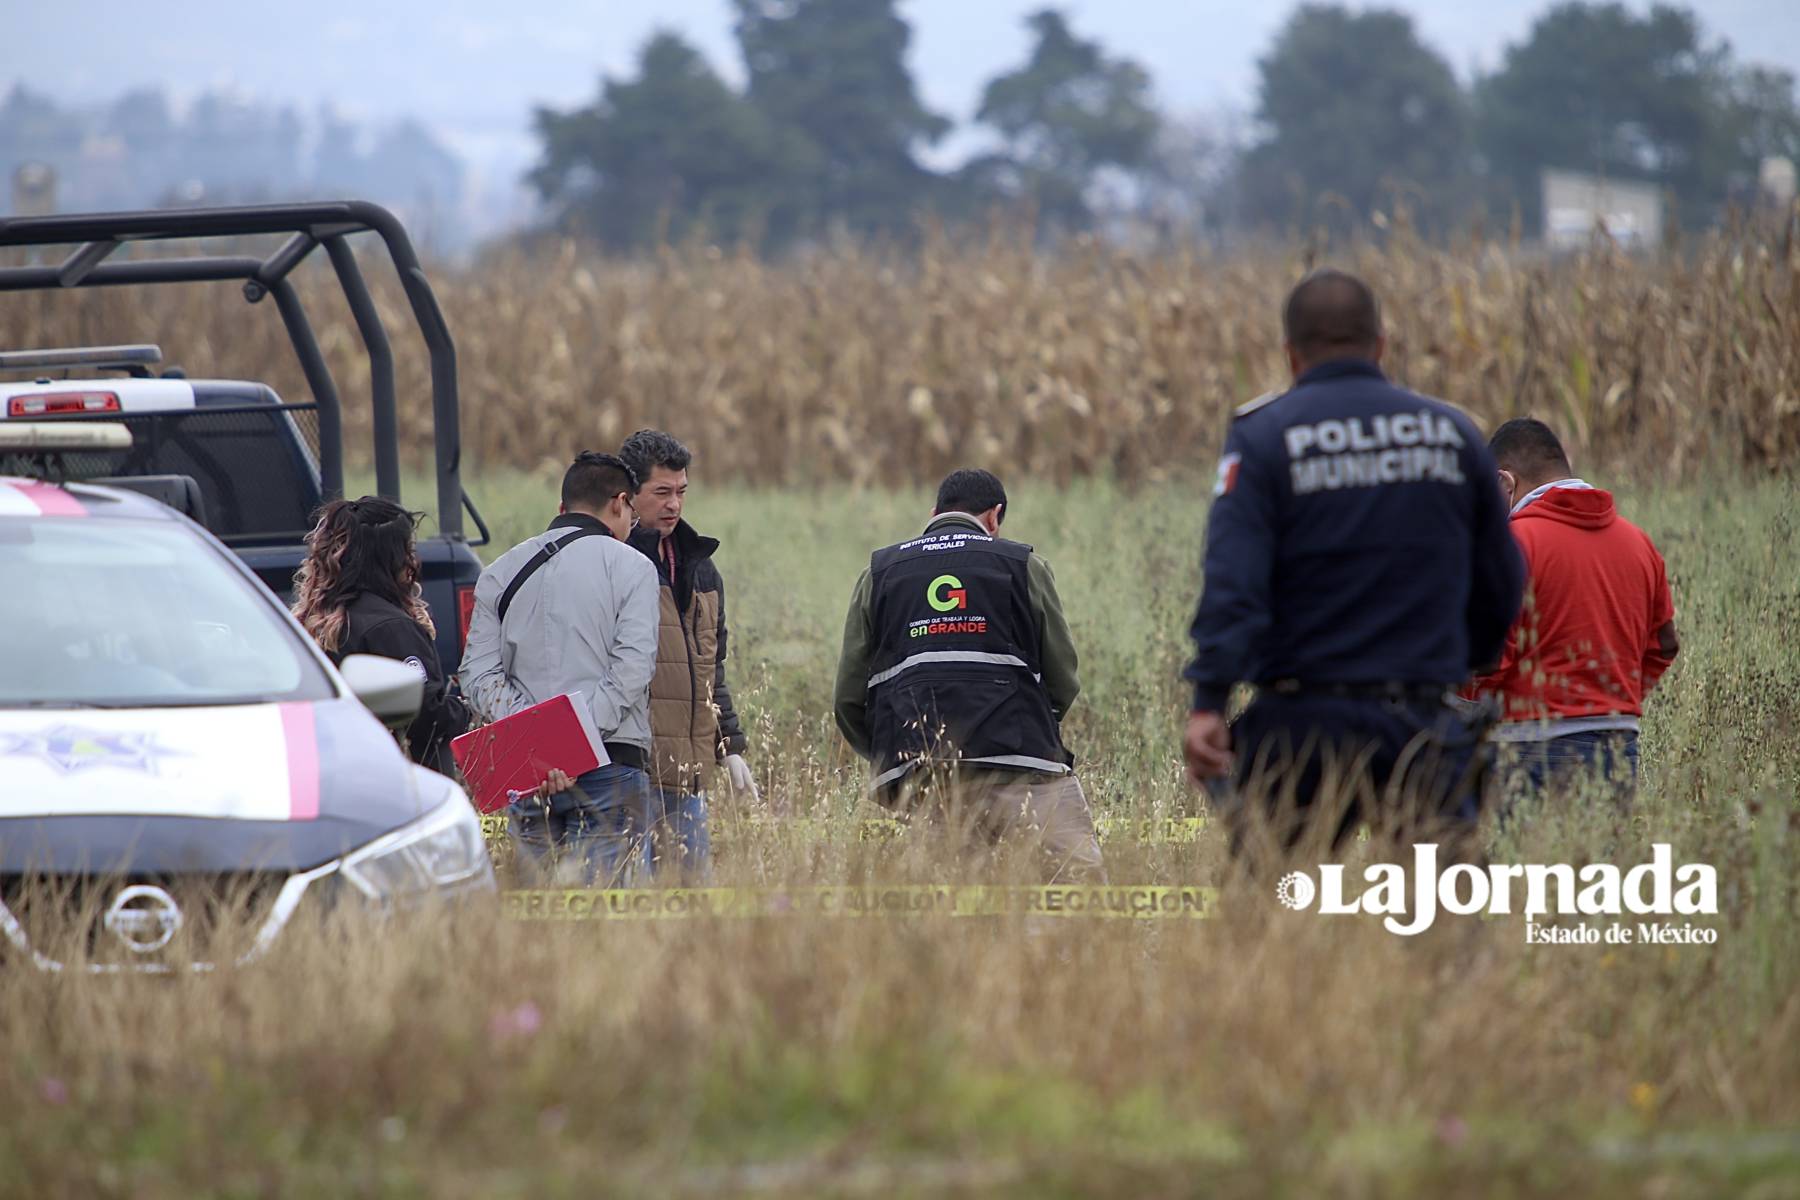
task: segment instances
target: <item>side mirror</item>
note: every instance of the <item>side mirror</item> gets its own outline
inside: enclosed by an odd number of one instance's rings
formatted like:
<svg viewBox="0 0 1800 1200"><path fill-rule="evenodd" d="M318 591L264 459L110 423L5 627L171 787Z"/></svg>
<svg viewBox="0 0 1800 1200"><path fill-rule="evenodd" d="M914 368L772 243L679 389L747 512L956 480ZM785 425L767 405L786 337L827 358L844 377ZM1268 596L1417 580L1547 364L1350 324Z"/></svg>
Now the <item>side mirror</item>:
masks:
<svg viewBox="0 0 1800 1200"><path fill-rule="evenodd" d="M353 655L344 659L339 670L352 694L389 727L400 728L410 724L421 709L425 679L420 670L406 663L373 655Z"/></svg>

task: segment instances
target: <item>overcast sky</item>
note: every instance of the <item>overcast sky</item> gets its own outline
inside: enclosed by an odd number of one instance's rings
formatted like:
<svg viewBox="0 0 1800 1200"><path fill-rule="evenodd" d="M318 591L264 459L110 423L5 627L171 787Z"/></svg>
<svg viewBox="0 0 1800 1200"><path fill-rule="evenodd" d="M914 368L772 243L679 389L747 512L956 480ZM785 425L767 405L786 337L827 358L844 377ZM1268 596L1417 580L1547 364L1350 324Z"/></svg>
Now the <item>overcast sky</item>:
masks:
<svg viewBox="0 0 1800 1200"><path fill-rule="evenodd" d="M657 27L675 29L697 44L724 74L739 78L728 0L309 0L295 5L248 0L179 0L178 5L119 0L0 0L6 29L0 36L0 88L20 81L62 100L105 100L134 85L162 85L179 99L221 84L310 110L327 101L349 115L377 123L416 114L485 174L521 170L533 154L527 123L532 104L572 105L592 97L600 73L629 74L638 48ZM1075 29L1149 68L1163 105L1178 113L1253 106L1257 59L1293 6L1229 0L1067 0ZM1029 44L1021 19L1047 0L902 0L901 9L914 26L913 69L927 104L962 123L972 115L984 80L1021 62ZM1546 0L1418 0L1394 5L1413 12L1424 37L1464 76L1494 66L1506 44L1524 37ZM1800 71L1800 0L1701 0L1693 4L1714 36L1729 38L1741 57Z"/></svg>

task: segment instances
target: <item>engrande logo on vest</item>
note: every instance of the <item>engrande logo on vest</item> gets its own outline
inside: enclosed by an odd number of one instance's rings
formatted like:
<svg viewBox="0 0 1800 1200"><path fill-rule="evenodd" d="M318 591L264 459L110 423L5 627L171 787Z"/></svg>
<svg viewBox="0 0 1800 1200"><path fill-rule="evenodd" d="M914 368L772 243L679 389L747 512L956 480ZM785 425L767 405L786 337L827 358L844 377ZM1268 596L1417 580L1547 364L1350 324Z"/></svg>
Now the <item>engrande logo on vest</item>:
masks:
<svg viewBox="0 0 1800 1200"><path fill-rule="evenodd" d="M985 635L989 632L988 617L967 614L968 593L958 576L946 574L933 579L927 589L927 600L931 608L939 613L952 614L945 617L911 622L907 636L914 638L951 634Z"/></svg>
<svg viewBox="0 0 1800 1200"><path fill-rule="evenodd" d="M927 599L932 608L939 612L948 612L967 609L967 594L960 579L953 575L946 574L938 577L932 581L928 588Z"/></svg>

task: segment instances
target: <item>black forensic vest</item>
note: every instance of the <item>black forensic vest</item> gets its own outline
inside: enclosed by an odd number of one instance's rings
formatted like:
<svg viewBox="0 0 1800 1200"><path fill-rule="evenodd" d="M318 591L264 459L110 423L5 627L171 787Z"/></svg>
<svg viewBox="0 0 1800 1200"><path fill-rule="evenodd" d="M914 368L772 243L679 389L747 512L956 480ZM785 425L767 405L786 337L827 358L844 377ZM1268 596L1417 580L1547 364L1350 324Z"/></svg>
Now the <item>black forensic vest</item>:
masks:
<svg viewBox="0 0 1800 1200"><path fill-rule="evenodd" d="M951 527L875 552L871 560L871 617L874 649L869 684L869 716L877 790L892 784L921 762L961 762L985 767L1061 773L1072 764L1040 676L1041 629L1030 604L1028 568L1032 548L965 527Z"/></svg>

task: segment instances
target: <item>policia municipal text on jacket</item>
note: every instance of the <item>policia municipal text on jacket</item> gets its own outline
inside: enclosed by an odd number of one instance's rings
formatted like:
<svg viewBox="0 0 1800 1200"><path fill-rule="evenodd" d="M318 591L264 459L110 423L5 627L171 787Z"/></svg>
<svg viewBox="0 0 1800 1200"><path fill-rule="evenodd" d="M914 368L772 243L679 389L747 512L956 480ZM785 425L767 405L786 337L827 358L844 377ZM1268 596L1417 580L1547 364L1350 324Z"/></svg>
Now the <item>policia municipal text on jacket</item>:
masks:
<svg viewBox="0 0 1800 1200"><path fill-rule="evenodd" d="M1078 661L1050 568L1030 547L998 537L1006 497L999 480L986 471L957 471L940 488L937 510L922 536L875 552L852 593L833 700L837 722L850 747L873 764L873 793L882 804L901 810L950 803L990 840L1024 829L1041 839L1052 878L1098 874L1101 863L1092 817L1060 734L1060 723L1079 693Z"/></svg>

